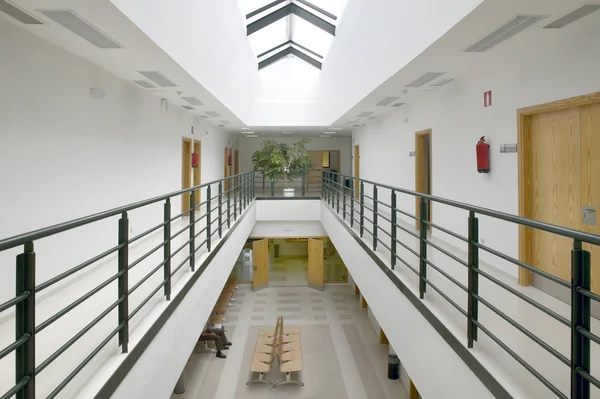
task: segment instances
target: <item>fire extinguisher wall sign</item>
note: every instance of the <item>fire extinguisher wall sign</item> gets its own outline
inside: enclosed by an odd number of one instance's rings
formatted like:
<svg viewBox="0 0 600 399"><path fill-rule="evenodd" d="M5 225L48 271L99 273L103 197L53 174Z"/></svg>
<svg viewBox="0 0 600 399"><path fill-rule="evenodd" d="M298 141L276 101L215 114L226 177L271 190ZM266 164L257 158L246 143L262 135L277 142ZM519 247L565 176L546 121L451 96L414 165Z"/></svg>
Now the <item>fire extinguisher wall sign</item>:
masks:
<svg viewBox="0 0 600 399"><path fill-rule="evenodd" d="M489 152L489 144L487 144L485 140L485 136L482 136L476 146L477 166L477 171L480 173L489 173L490 169Z"/></svg>

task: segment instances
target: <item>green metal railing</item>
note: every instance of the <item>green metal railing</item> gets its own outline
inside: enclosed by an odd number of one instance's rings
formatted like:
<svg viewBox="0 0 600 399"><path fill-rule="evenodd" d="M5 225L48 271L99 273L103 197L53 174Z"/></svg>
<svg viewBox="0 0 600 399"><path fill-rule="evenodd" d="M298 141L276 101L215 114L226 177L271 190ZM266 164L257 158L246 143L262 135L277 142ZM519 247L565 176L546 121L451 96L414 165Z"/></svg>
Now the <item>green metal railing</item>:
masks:
<svg viewBox="0 0 600 399"><path fill-rule="evenodd" d="M295 188L294 195L300 197L315 196L320 198L323 184L323 174L322 170L315 170L293 171L294 178L288 179L278 178L272 181L267 174L261 171L255 171L254 180L254 187L257 197L284 197L283 188Z"/></svg>
<svg viewBox="0 0 600 399"><path fill-rule="evenodd" d="M590 341L600 345L600 337L591 332L591 299L600 303L600 296L591 291L590 270L590 253L582 248L582 244L600 245L600 236L532 220L488 209L335 173L327 172L324 176L322 199L352 228L357 227L361 239L367 232L372 238L371 246L374 252L380 245L389 251L391 270L397 269L398 262L417 276L419 297L424 300L428 289L432 289L466 318L466 333L467 347L472 349L480 331L484 333L559 398L590 399L590 383L600 390L600 381L590 373ZM479 239L479 215L572 239L571 264L572 281L568 282L485 245ZM479 268L480 250L534 273L570 290L571 294L571 319L566 318L485 271ZM571 339L571 357L564 355L491 303L479 289L480 276L488 280L570 329ZM484 306L570 368L571 390L569 395L564 393L479 321L479 304ZM468 233L466 237L431 222L428 216L430 203L437 203L465 211L469 214L465 221ZM467 285L462 283L431 261L428 255L428 249L434 249L467 269ZM466 261L432 241L428 233L431 227L467 244L468 252ZM465 310L427 276L430 268L455 285L465 297L467 304ZM400 194L418 198L419 215L414 215L399 208L396 197ZM418 233L397 222L400 214L419 223ZM398 238L397 231L402 231L418 241L418 251ZM418 270L397 253L399 246L411 254L418 263ZM389 197L384 201L380 200L380 191L383 189L389 192ZM387 221L387 226L382 226L380 219ZM382 239L378 233L386 235ZM350 209L347 213L347 202Z"/></svg>
<svg viewBox="0 0 600 399"><path fill-rule="evenodd" d="M1 394L0 399L7 399L15 396L20 399L34 399L36 395L36 377L115 309L118 309L118 319L112 331L69 374L64 380L58 382L47 398L55 398L116 335L123 354L129 352L129 325L133 317L140 312L161 289L166 301L171 301L171 278L187 264L194 273L196 253L204 247L210 253L212 239L217 235L221 239L224 228L230 228L255 197L253 171L164 195L17 236L0 241L0 252L22 246L24 251L16 256L16 293L14 298L0 304L0 313L15 309L15 341L6 347L0 349L0 360L15 352L15 385L8 391ZM36 264L35 241L110 218L120 216L115 234L118 238L117 245L40 284L36 284ZM115 274L41 323L37 324L35 298L38 293L116 253L117 255L117 269ZM58 349L36 365L36 336L81 304L115 281L119 287L113 303L82 329L76 333ZM133 237L129 237L129 211L164 201L163 222ZM163 229L163 241L135 260L129 260L129 248L131 244ZM129 271L162 248L164 260L132 286L129 280ZM129 296L144 285L162 268L163 272L162 282L133 310L129 310ZM171 199L190 192L189 208L175 216L171 216ZM190 218L188 224L173 235L171 231L171 223L182 217ZM173 251L171 245L174 239L187 231L189 239ZM190 253L173 269L171 262L186 246ZM196 195L202 189L206 189L206 200L196 205ZM196 232L197 223L206 218L206 226ZM204 232L206 239L199 243L195 242Z"/></svg>

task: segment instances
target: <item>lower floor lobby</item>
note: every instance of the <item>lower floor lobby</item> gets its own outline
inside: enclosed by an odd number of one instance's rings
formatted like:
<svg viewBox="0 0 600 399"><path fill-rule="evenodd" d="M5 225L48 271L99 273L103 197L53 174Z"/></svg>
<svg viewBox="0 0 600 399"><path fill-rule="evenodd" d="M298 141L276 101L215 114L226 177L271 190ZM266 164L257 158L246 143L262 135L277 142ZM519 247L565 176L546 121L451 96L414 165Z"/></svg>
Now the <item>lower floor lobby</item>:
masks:
<svg viewBox="0 0 600 399"><path fill-rule="evenodd" d="M186 391L181 394L173 394L170 399L230 398L241 399L284 398L331 398L408 399L408 391L401 382L404 376L397 380L387 379L387 359L390 346L380 343L380 335L352 286L347 284L326 285L323 292L306 287L270 287L253 293L248 285L241 285L234 295L235 303L227 310L225 327L228 338L234 345L226 351L227 359L216 358L214 353L203 352L204 346L199 343L189 359L184 372ZM285 385L272 388L270 384L260 384L246 385L247 380L254 379L249 369L260 328L274 328L278 316L283 316L284 326L299 326L301 331L303 369L296 378L304 382L304 386ZM284 378L274 361L274 366L265 378L275 383Z"/></svg>

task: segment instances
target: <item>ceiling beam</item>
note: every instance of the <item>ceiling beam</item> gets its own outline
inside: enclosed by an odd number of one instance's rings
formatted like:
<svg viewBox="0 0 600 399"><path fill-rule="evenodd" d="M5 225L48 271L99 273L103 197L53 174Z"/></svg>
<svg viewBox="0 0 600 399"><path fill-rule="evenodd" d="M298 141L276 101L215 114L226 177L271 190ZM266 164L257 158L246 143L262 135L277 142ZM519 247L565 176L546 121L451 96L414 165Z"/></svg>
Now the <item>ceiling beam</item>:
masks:
<svg viewBox="0 0 600 399"><path fill-rule="evenodd" d="M317 16L303 8L291 2L291 12L297 16L316 26L329 33L333 36L335 36L335 26L332 24Z"/></svg>
<svg viewBox="0 0 600 399"><path fill-rule="evenodd" d="M299 58L310 64L318 69L322 69L322 63L318 61L306 54L292 47L290 47L291 51L290 53L298 58Z"/></svg>
<svg viewBox="0 0 600 399"><path fill-rule="evenodd" d="M322 63L318 61L306 54L295 48L291 47L288 47L273 55L262 61L258 65L258 69L260 70L276 62L289 55L292 55L302 60L319 69L322 69Z"/></svg>
<svg viewBox="0 0 600 399"><path fill-rule="evenodd" d="M271 3L256 10L246 15L246 18L249 19L269 9L285 2L287 0L276 0Z"/></svg>
<svg viewBox="0 0 600 399"><path fill-rule="evenodd" d="M275 51L280 49L289 45L292 45L297 47L313 55L318 58L323 59L323 56L316 52L292 40L289 40L272 48L258 55L257 58L260 58Z"/></svg>
<svg viewBox="0 0 600 399"><path fill-rule="evenodd" d="M289 40L268 50L258 55L257 58L260 58L274 51L293 43L291 40Z"/></svg>
<svg viewBox="0 0 600 399"><path fill-rule="evenodd" d="M306 0L294 0L302 4L326 16L331 19L336 20L337 20L337 17L331 13L317 6Z"/></svg>
<svg viewBox="0 0 600 399"><path fill-rule="evenodd" d="M293 14L303 19L317 27L335 36L335 26L294 3L291 3L251 23L247 27L247 35L250 35L291 14Z"/></svg>
<svg viewBox="0 0 600 399"><path fill-rule="evenodd" d="M293 45L319 58L323 59L323 56L318 53L313 51L306 47L301 45L296 42L292 41L290 41L292 45Z"/></svg>

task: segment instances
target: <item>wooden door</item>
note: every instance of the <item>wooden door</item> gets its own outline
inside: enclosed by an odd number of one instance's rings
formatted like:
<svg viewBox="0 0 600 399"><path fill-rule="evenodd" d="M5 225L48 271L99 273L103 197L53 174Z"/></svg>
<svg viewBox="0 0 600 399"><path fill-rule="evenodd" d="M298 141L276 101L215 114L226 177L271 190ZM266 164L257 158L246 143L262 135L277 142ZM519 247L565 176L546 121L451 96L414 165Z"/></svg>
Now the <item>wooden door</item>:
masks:
<svg viewBox="0 0 600 399"><path fill-rule="evenodd" d="M229 149L225 146L224 153L224 177L225 179L230 176L229 173L228 156L229 158ZM227 191L230 185L228 180L225 180L223 186L223 191Z"/></svg>
<svg viewBox="0 0 600 399"><path fill-rule="evenodd" d="M359 146L355 144L354 149L354 177L356 178L360 178L360 155ZM355 180L354 184L355 198L358 199L359 197L360 186L360 182L357 180Z"/></svg>
<svg viewBox="0 0 600 399"><path fill-rule="evenodd" d="M309 190L314 189L321 186L323 165L323 151L309 151L310 159L312 163L311 171L308 172L307 181L307 185Z"/></svg>
<svg viewBox="0 0 600 399"><path fill-rule="evenodd" d="M192 171L191 162L192 144L192 140L188 138L183 138L182 141L182 181L181 186L182 190L192 187ZM184 212L190 208L190 192L181 195L181 212Z"/></svg>
<svg viewBox="0 0 600 399"><path fill-rule="evenodd" d="M324 288L324 248L323 241L321 240L309 238L308 241L308 283L309 287L321 290Z"/></svg>
<svg viewBox="0 0 600 399"><path fill-rule="evenodd" d="M431 179L432 173L432 162L431 129L415 133L415 191L424 194L432 194L432 184ZM418 219L420 216L420 197L415 197L415 214ZM431 209L432 211L431 202L428 201L427 212L427 220L432 221ZM420 229L419 222L417 219L415 228Z"/></svg>
<svg viewBox="0 0 600 399"><path fill-rule="evenodd" d="M253 241L253 252L252 256L253 266L253 290L255 291L263 289L268 287L269 277L268 279L269 258L268 239L264 239L260 240Z"/></svg>
<svg viewBox="0 0 600 399"><path fill-rule="evenodd" d="M582 208L588 206L600 211L600 160L598 156L600 150L600 94L594 103L586 100L589 96L581 97L585 104L577 105L578 98L540 106L538 111L523 116L527 109L520 110L519 147L523 149L520 155L520 214L532 219L600 235L599 224L583 224ZM567 281L571 281L571 252L574 240L553 234L527 228L520 228L520 258L525 262ZM591 275L592 291L600 293L600 268L594 267L600 252L596 246L583 245L591 254ZM534 280L530 272L521 269L519 273L519 284L530 285ZM559 291L552 289L551 293L561 295ZM539 286L545 290L550 289L547 285Z"/></svg>
<svg viewBox="0 0 600 399"><path fill-rule="evenodd" d="M201 184L201 141L194 141L193 145L194 153L198 154L198 166L193 169L193 186L195 187ZM195 197L195 205L198 206L201 202L201 190L197 189L194 193Z"/></svg>

